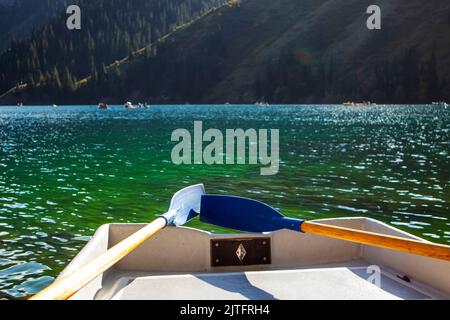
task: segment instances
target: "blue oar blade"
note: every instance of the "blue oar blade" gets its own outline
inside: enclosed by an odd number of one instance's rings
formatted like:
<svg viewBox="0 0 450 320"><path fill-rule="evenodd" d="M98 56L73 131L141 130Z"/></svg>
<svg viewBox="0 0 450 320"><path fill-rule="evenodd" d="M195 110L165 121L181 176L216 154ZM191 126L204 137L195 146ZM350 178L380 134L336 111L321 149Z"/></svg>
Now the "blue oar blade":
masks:
<svg viewBox="0 0 450 320"><path fill-rule="evenodd" d="M297 231L301 229L302 220L287 218L273 208L261 202L254 200L240 197L216 195L203 195L201 200L200 217L201 221L211 224L227 228L251 232L268 232L283 229L289 229Z"/></svg>

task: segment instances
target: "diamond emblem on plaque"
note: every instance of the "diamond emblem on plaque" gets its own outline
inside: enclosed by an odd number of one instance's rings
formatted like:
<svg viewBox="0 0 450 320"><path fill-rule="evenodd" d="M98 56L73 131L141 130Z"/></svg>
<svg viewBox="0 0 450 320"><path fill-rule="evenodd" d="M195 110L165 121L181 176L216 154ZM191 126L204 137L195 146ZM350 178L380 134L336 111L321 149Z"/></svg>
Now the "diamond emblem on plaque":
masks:
<svg viewBox="0 0 450 320"><path fill-rule="evenodd" d="M241 262L243 261L245 257L247 252L246 253L245 247L241 244L240 244L236 252L237 257L238 257Z"/></svg>

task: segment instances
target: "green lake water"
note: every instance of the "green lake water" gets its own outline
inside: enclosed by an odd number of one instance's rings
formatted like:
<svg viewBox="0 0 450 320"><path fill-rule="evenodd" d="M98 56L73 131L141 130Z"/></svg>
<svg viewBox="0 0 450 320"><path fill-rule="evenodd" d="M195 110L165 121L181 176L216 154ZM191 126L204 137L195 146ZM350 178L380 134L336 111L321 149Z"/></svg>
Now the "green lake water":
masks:
<svg viewBox="0 0 450 320"><path fill-rule="evenodd" d="M98 110L93 106L35 107L0 107L0 297L15 298L29 296L49 284L86 243L100 225L113 222L149 222L167 209L172 194L183 187L203 182L208 193L240 195L264 201L290 216L308 219L361 216L371 217L435 242L450 243L449 208L450 110L436 106L382 106L363 108L348 108L341 106L187 106L155 106L148 110L125 110L117 105L111 110ZM275 176L260 176L260 165L189 165L177 166L171 163L171 151L175 144L171 139L172 130L185 128L192 132L194 120L202 120L204 128L233 129L280 129L280 173ZM194 221L187 225L214 232L233 232Z"/></svg>

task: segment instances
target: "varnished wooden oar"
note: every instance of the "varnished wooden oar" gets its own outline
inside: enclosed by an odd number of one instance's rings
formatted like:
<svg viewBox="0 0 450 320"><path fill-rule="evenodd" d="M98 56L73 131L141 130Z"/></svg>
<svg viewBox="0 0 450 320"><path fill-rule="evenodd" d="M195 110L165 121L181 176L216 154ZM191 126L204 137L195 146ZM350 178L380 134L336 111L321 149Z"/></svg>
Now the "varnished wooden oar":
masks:
<svg viewBox="0 0 450 320"><path fill-rule="evenodd" d="M300 231L307 233L363 244L373 246L414 254L450 261L450 246L428 242L421 241L386 235L340 227L327 225L313 222L305 221L301 224Z"/></svg>
<svg viewBox="0 0 450 320"><path fill-rule="evenodd" d="M450 246L423 241L414 240L393 236L333 226L284 217L283 215L271 207L261 202L245 198L229 196L209 195L204 195L201 202L200 219L204 222L228 228L251 232L267 232L282 229L288 229L342 240L414 254L450 261Z"/></svg>
<svg viewBox="0 0 450 320"><path fill-rule="evenodd" d="M108 269L157 232L164 228L168 224L164 218L158 218L153 222L140 230L128 238L119 243L97 258L78 269L74 272L56 281L51 285L36 295L30 298L30 300L65 300L69 298L94 279L100 274Z"/></svg>
<svg viewBox="0 0 450 320"><path fill-rule="evenodd" d="M168 225L180 226L196 216L199 210L201 197L204 193L204 189L203 185L196 185L184 189L178 192L173 196L170 207L167 213L162 216L119 243L100 256L73 272L57 280L50 286L34 296L29 300L64 300L68 299L82 288L116 263L156 233Z"/></svg>

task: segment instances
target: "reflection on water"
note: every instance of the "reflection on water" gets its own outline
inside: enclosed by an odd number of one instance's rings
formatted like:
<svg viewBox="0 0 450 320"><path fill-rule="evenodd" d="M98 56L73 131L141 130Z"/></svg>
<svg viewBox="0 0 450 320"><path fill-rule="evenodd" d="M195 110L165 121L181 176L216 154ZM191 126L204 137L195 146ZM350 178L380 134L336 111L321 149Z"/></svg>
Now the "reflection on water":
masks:
<svg viewBox="0 0 450 320"><path fill-rule="evenodd" d="M48 285L86 242L100 224L112 222L144 222L152 220L166 209L172 194L186 185L203 182L210 193L236 194L265 201L287 215L309 219L349 216L366 216L375 218L422 237L441 243L450 243L449 213L449 137L450 121L449 110L434 106L382 106L366 108L347 108L339 106L276 106L270 107L236 106L157 106L149 110L124 110L120 107L101 111L93 107L32 107L28 108L0 107L0 297L24 297ZM179 128L192 129L194 120L202 120L205 128L255 128L280 129L281 172L276 176L262 177L258 166L176 166L171 164L170 155L173 144L169 139L173 130ZM216 232L228 231L194 221L188 225Z"/></svg>

